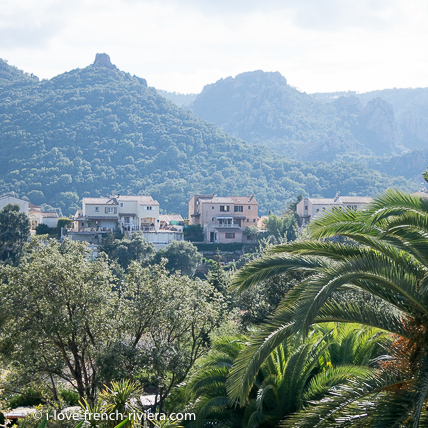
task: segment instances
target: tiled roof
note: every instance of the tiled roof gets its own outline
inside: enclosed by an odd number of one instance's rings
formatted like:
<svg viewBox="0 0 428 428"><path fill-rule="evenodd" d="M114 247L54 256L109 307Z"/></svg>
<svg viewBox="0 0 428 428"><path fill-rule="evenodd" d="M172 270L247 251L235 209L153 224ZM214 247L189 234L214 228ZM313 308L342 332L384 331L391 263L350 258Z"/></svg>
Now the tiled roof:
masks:
<svg viewBox="0 0 428 428"><path fill-rule="evenodd" d="M371 197L346 196L341 196L338 198L307 198L312 204L321 205L331 205L352 204L368 204L374 201Z"/></svg>
<svg viewBox="0 0 428 428"><path fill-rule="evenodd" d="M136 201L140 203L154 205L159 205L158 201L154 200L151 196L141 195L121 195L116 199L120 202L131 201Z"/></svg>
<svg viewBox="0 0 428 428"><path fill-rule="evenodd" d="M237 204L244 204L253 205L258 204L256 200L253 196L249 195L250 196L230 196L230 197L236 205Z"/></svg>
<svg viewBox="0 0 428 428"><path fill-rule="evenodd" d="M56 212L42 212L41 214L43 218L59 218L58 213Z"/></svg>
<svg viewBox="0 0 428 428"><path fill-rule="evenodd" d="M184 220L182 216L178 214L162 214L158 216L161 223L163 221L168 223L169 222L174 221L183 222Z"/></svg>
<svg viewBox="0 0 428 428"><path fill-rule="evenodd" d="M114 201L110 198L83 198L82 201L83 202L86 204L91 205L99 204L100 205L110 204L114 204Z"/></svg>
<svg viewBox="0 0 428 428"><path fill-rule="evenodd" d="M235 202L229 197L214 197L208 202L215 203L227 203L232 204Z"/></svg>

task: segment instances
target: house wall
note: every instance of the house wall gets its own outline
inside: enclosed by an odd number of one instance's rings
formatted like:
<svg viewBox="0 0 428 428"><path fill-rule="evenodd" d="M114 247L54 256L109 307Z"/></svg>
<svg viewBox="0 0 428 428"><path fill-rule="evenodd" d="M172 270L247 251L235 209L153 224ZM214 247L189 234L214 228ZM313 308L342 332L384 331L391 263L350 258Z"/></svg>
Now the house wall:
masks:
<svg viewBox="0 0 428 428"><path fill-rule="evenodd" d="M20 212L23 213L28 214L29 208L29 202L15 197L9 196L7 196L3 198L0 198L0 210L3 210L4 207L9 204L18 204L20 207Z"/></svg>
<svg viewBox="0 0 428 428"><path fill-rule="evenodd" d="M107 217L118 216L118 205L108 204L88 204L83 201L82 208L83 216L94 217Z"/></svg>
<svg viewBox="0 0 428 428"><path fill-rule="evenodd" d="M323 201L322 199L315 199L316 203L315 203L309 198L304 198L296 205L296 211L302 222L302 224L306 224L321 216L323 212L328 212L335 208L344 209L361 210L367 207L369 198L361 198L365 201L358 200L358 197L351 199L351 197L343 197L343 202L340 198L336 201L327 198Z"/></svg>
<svg viewBox="0 0 428 428"><path fill-rule="evenodd" d="M217 243L234 243L238 242L239 243L243 242L243 236L242 231L238 231L218 230L217 228ZM233 238L229 237L228 236L227 238L228 234L234 234Z"/></svg>

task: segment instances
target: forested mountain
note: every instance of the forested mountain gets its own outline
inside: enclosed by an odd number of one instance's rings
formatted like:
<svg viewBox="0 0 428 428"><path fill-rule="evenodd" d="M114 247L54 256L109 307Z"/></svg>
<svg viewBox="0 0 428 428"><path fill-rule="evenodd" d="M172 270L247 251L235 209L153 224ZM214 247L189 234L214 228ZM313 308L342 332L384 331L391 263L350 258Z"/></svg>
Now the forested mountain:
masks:
<svg viewBox="0 0 428 428"><path fill-rule="evenodd" d="M332 164L320 163L311 164L290 160L229 136L213 125L205 123L188 112L177 107L162 97L142 79L121 71L112 65L107 55L98 55L93 65L62 74L50 80L36 81L27 79L15 80L6 85L0 93L0 194L13 191L37 204L47 203L62 209L65 214L71 214L80 204L80 198L87 196L107 196L114 192L151 195L158 200L164 210L187 214L187 202L193 192L214 192L220 195L255 193L262 213L270 209L280 211L288 199L301 193L313 195L332 196L338 190L345 194L373 195L392 185L410 188L412 184L368 169L360 164L340 162Z"/></svg>
<svg viewBox="0 0 428 428"><path fill-rule="evenodd" d="M18 81L24 81L37 82L38 78L31 74L25 73L17 68L8 64L6 60L0 59L0 88L1 88L8 84Z"/></svg>
<svg viewBox="0 0 428 428"><path fill-rule="evenodd" d="M198 94L183 94L175 92L170 92L163 90L157 89L158 94L172 102L179 107L186 108L192 104L196 98Z"/></svg>
<svg viewBox="0 0 428 428"><path fill-rule="evenodd" d="M393 107L382 98L373 98L364 107L358 97L336 97L333 102L325 102L291 87L280 73L255 71L241 74L233 78L222 79L213 84L206 86L189 108L199 117L216 124L232 135L257 144L266 145L273 150L296 159L333 161L341 154L388 156L401 153L403 149L395 121Z"/></svg>
<svg viewBox="0 0 428 428"><path fill-rule="evenodd" d="M384 100L393 107L396 124L396 126L399 131L402 144L409 149L428 149L428 88L404 89L395 89L379 90L360 94L352 93L354 92L342 93L313 94L315 98L326 103L329 103L341 96L348 99L357 97L364 106L376 98L380 98Z"/></svg>

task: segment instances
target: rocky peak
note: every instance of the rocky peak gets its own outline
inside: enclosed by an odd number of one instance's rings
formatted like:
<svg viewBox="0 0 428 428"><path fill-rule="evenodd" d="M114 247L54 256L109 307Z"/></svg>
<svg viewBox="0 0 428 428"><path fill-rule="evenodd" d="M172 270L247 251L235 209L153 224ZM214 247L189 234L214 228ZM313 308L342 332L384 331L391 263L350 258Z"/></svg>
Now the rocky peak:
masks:
<svg viewBox="0 0 428 428"><path fill-rule="evenodd" d="M117 69L117 67L111 63L111 61L109 55L105 53L97 53L96 56L95 60L93 64L94 67L102 67L110 69Z"/></svg>

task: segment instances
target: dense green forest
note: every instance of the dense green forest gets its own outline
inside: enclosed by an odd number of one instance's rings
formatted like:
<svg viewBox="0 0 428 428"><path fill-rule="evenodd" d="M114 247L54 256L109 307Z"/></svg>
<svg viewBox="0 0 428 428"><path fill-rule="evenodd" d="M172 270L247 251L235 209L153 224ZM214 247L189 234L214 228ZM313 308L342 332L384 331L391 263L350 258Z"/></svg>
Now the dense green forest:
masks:
<svg viewBox="0 0 428 428"><path fill-rule="evenodd" d="M213 192L220 195L235 194L255 194L260 206L260 212L281 211L287 200L300 194L330 196L340 190L342 194L373 195L390 186L412 189L412 183L367 169L362 163L338 162L330 164L318 162L306 163L287 159L229 136L214 125L206 123L162 97L142 79L119 70L104 58L90 66L62 74L50 80L36 81L23 74L19 80L9 78L7 64L3 63L3 75L9 82L0 93L0 193L14 192L21 197L27 197L35 204L46 204L61 208L64 214L69 215L80 206L81 197L108 195L114 192L137 194L149 194L159 201L163 210L187 214L187 203L194 192Z"/></svg>

